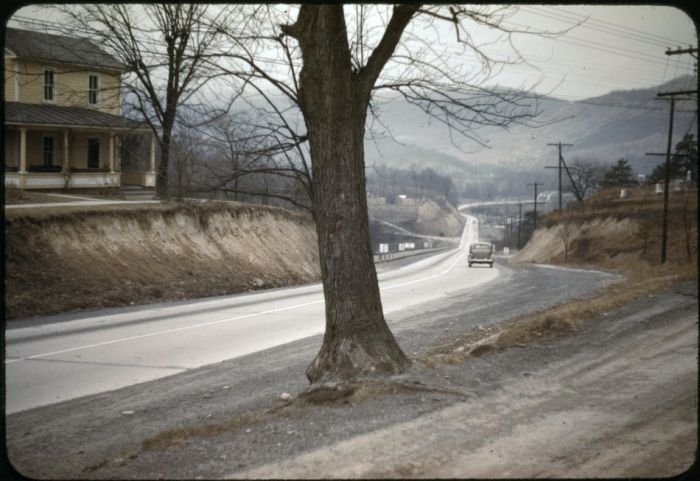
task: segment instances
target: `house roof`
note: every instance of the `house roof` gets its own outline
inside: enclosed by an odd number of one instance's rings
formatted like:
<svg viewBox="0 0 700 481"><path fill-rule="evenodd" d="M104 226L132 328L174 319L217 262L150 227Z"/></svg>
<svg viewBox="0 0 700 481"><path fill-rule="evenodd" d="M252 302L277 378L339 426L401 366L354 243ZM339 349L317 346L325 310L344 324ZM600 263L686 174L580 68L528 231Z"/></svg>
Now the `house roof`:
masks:
<svg viewBox="0 0 700 481"><path fill-rule="evenodd" d="M82 38L56 35L7 27L5 31L5 48L18 57L85 66L91 66L123 71L127 69L119 60L105 52L89 40Z"/></svg>
<svg viewBox="0 0 700 481"><path fill-rule="evenodd" d="M88 108L59 106L43 104L29 104L14 102L5 102L5 125L50 126L120 130L138 130L143 131L149 129L145 123L124 117L111 114Z"/></svg>

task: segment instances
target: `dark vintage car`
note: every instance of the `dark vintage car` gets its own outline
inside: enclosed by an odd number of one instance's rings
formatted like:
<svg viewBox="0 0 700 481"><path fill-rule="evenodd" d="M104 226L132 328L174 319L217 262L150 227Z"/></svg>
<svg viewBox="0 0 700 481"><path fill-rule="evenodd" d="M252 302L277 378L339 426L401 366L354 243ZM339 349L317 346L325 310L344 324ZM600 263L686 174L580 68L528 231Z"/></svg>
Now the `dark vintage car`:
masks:
<svg viewBox="0 0 700 481"><path fill-rule="evenodd" d="M469 249L468 262L469 267L476 263L482 263L489 264L489 267L493 267L494 259L494 245L488 242L477 242L470 245Z"/></svg>

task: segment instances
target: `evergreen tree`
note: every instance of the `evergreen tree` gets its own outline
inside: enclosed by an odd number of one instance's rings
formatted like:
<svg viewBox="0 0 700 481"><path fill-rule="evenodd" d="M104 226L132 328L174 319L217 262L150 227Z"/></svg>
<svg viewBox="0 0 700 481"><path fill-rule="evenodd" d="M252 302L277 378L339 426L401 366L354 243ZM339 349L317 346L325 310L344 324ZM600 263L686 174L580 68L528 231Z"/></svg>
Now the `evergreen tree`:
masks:
<svg viewBox="0 0 700 481"><path fill-rule="evenodd" d="M693 181L697 182L698 166L698 159L697 142L694 138L693 134L686 134L681 141L676 144L674 153L671 157L669 164L670 172L670 179L685 179L688 171L690 169ZM665 178L665 160L655 167L648 179L650 183L664 182Z"/></svg>
<svg viewBox="0 0 700 481"><path fill-rule="evenodd" d="M634 176L632 169L627 160L621 158L609 169L603 173L602 187L626 187L634 185L637 183Z"/></svg>

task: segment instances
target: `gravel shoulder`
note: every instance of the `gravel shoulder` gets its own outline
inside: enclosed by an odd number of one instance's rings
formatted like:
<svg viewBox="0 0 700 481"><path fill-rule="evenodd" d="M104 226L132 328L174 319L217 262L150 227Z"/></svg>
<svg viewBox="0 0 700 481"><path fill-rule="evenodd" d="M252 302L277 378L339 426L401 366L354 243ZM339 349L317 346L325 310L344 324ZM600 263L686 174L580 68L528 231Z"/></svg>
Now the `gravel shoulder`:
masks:
<svg viewBox="0 0 700 481"><path fill-rule="evenodd" d="M697 450L697 385L698 307L696 282L685 282L582 324L576 332L467 358L464 362L428 367L420 363L390 383L366 387L347 397L317 403L299 396L308 385L303 372L322 342L319 336L143 384L10 415L6 419L8 461L23 475L34 478L150 478L211 478L450 477L659 477L680 474L693 464ZM620 278L602 272L499 265L503 273L494 281L474 291L450 293L449 299L392 314L389 322L403 348L415 358L452 339L455 333L488 328L517 315L539 311L574 298L593 295ZM279 398L284 391L292 396L288 402Z"/></svg>

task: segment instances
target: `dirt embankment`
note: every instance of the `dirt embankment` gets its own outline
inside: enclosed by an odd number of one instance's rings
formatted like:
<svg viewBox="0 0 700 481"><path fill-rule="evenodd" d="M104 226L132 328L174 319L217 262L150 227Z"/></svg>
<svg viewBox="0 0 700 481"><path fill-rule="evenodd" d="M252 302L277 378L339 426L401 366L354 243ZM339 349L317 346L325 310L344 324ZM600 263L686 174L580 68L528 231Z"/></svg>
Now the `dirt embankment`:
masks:
<svg viewBox="0 0 700 481"><path fill-rule="evenodd" d="M512 262L524 262L586 265L619 270L626 272L660 265L662 237L662 217L663 207L662 196L656 195L647 188L640 188L631 192L627 198L619 199L619 189L604 190L580 206L547 216L526 246L512 258ZM697 191L674 192L670 197L668 213L667 248L667 263L678 267L695 265L698 251L697 210Z"/></svg>
<svg viewBox="0 0 700 481"><path fill-rule="evenodd" d="M456 237L461 234L464 220L455 207L445 201L438 202L428 199L422 199L417 202L412 199L401 199L395 204L386 204L383 199L369 199L368 204L369 214L371 218L392 223L416 234L444 237Z"/></svg>
<svg viewBox="0 0 700 481"><path fill-rule="evenodd" d="M7 218L5 224L5 262L6 318L15 318L58 313L85 309L165 301L226 294L259 288L281 286L312 281L320 277L315 228L309 217L281 209L230 203L206 205L172 205L127 209L61 213L49 215L14 215Z"/></svg>

